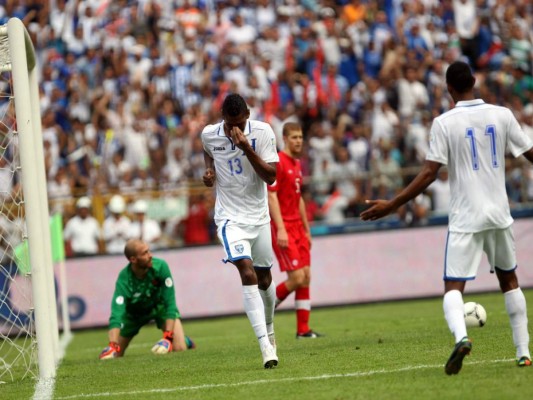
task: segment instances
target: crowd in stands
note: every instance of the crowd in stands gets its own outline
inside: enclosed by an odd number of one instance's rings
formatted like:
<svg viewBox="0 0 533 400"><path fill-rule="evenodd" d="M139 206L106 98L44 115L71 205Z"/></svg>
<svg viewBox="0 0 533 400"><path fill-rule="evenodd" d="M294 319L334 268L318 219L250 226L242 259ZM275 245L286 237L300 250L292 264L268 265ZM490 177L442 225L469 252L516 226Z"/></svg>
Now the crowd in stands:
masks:
<svg viewBox="0 0 533 400"><path fill-rule="evenodd" d="M533 136L533 4L527 0L257 0L253 1L235 0L7 0L0 2L0 24L15 16L23 21L33 40L40 70L41 107L49 200L77 198L101 193L126 195L200 185L204 170L203 151L199 135L205 125L219 121L221 102L230 91L242 94L250 106L252 118L270 122L282 145L281 128L285 121L299 121L304 127L306 150L302 161L311 216L333 224L358 215L365 198L390 196L415 175L427 152L429 128L434 117L453 107L443 77L448 64L461 58L469 62L476 75L478 95L486 101L510 107L527 133ZM509 192L512 202L533 201L533 169L509 159ZM404 212L406 223L423 220L429 209L446 213L446 185L435 186L417 203L426 213ZM186 235L186 227L195 225L187 220L173 225L171 234ZM191 203L201 202L202 194ZM205 221L203 213L196 221Z"/></svg>

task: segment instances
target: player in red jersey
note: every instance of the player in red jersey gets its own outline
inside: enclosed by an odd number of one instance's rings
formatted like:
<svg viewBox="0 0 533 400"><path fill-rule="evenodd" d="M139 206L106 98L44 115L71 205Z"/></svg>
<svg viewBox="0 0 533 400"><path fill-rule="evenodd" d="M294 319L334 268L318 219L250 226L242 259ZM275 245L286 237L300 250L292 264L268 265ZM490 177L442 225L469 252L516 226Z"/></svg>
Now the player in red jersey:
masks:
<svg viewBox="0 0 533 400"><path fill-rule="evenodd" d="M278 153L280 160L277 167L276 182L268 187L268 198L272 229L272 243L281 271L287 272L287 279L276 287L277 304L281 303L290 293L295 292L295 304L297 320L297 338L314 338L322 336L309 328L309 320L311 307L310 292L310 256L311 236L304 201L301 196L302 174L299 158L303 147L303 133L300 125L292 122L284 124L283 131L284 149Z"/></svg>

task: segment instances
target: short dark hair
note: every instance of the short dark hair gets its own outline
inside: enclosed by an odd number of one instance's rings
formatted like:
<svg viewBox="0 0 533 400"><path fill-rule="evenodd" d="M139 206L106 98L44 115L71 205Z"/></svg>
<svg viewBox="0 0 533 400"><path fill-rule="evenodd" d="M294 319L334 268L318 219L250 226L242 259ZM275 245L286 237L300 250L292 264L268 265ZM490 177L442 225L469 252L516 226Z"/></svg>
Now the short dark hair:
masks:
<svg viewBox="0 0 533 400"><path fill-rule="evenodd" d="M248 107L243 97L237 93L233 93L226 96L223 103L222 108L222 115L230 117L236 117L247 112Z"/></svg>
<svg viewBox="0 0 533 400"><path fill-rule="evenodd" d="M452 87L456 91L461 94L466 92L472 89L474 85L475 81L472 71L470 67L467 63L460 61L454 61L448 68L446 72L446 83Z"/></svg>

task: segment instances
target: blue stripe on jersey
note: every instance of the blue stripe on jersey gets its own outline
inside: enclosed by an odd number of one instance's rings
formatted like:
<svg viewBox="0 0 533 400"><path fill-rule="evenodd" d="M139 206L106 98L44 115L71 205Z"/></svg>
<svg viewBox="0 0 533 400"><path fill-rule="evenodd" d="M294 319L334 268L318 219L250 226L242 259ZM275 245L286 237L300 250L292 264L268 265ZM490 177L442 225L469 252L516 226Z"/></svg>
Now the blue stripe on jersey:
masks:
<svg viewBox="0 0 533 400"><path fill-rule="evenodd" d="M459 281L468 281L473 280L475 279L475 275L474 277L460 278L454 277L450 277L444 276L444 280Z"/></svg>

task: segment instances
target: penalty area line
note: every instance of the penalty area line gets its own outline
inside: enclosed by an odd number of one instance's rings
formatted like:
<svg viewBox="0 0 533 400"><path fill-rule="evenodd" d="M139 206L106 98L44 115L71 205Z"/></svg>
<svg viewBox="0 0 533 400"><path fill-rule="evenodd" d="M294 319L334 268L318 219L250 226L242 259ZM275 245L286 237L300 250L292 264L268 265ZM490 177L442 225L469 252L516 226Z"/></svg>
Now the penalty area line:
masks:
<svg viewBox="0 0 533 400"><path fill-rule="evenodd" d="M145 395L160 393L167 393L191 391L218 388L226 388L244 386L258 385L268 383L281 383L303 381L316 381L329 379L350 378L365 377L375 375L396 373L426 369L443 368L443 364L435 364L431 365L417 365L387 370L383 369L339 374L327 374L311 376L292 377L273 379L267 379L229 383L219 383L187 386L171 388L142 390L115 392L106 392L86 394L80 394L71 396L55 397L56 400L63 400L122 396ZM470 362L465 365L470 365L492 363L500 363L514 361L514 359L498 359L500 360L479 361Z"/></svg>

